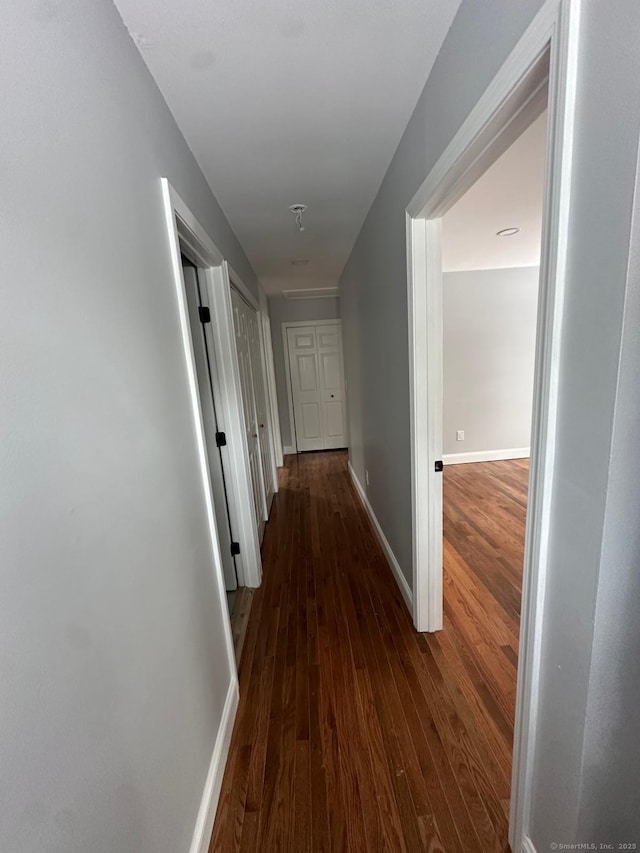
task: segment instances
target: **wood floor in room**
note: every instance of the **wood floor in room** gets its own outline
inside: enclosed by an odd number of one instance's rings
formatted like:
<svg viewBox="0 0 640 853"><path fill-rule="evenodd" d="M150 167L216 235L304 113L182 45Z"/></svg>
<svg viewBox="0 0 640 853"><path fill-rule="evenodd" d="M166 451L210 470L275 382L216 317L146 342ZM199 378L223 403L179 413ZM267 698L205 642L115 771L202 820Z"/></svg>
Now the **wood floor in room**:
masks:
<svg viewBox="0 0 640 853"><path fill-rule="evenodd" d="M526 460L453 466L445 469L445 626L438 634L417 634L366 515L351 484L344 451L287 457L263 545L264 583L254 597L240 669L240 701L210 849L211 853L242 851L268 853L461 851L507 851L507 821L513 731L521 573L528 467Z"/></svg>

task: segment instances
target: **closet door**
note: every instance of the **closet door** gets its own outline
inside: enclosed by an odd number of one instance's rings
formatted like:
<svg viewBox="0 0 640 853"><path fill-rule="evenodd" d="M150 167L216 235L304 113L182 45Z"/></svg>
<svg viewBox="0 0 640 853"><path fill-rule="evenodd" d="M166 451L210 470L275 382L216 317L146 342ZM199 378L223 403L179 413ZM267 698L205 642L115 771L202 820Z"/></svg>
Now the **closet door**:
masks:
<svg viewBox="0 0 640 853"><path fill-rule="evenodd" d="M273 468L271 462L271 451L268 419L267 398L263 366L262 351L259 329L259 319L256 311L249 306L246 306L247 325L251 358L252 375L258 428L258 436L261 462L262 478L265 490L265 499L268 518L274 494Z"/></svg>
<svg viewBox="0 0 640 853"><path fill-rule="evenodd" d="M259 426L254 387L248 313L249 306L236 290L232 287L231 292L237 352L238 356L246 432L246 438L249 456L256 521L260 542L263 537L267 511L262 469L259 434Z"/></svg>
<svg viewBox="0 0 640 853"><path fill-rule="evenodd" d="M287 328L287 337L294 415L297 451L308 451L341 448L347 445L346 438L341 324L312 324Z"/></svg>
<svg viewBox="0 0 640 853"><path fill-rule="evenodd" d="M198 309L203 306L208 307L206 288L200 286L196 269L191 263L183 264L183 275L185 286L198 384L207 450L207 458L212 488L216 525L220 547L226 590L231 591L238 587L236 558L233 554L232 543L234 539L224 465L229 463L228 457L223 458L222 448L217 445L216 436L219 428L213 377L216 371L214 350L207 338L207 332L212 335L210 323L206 328L202 323Z"/></svg>
<svg viewBox="0 0 640 853"><path fill-rule="evenodd" d="M324 438L322 426L322 415L316 332L314 325L303 327L288 327L287 332L290 370L294 413L296 444L298 451L324 450Z"/></svg>
<svg viewBox="0 0 640 853"><path fill-rule="evenodd" d="M324 449L330 449L347 447L346 432L346 422L342 344L342 332L340 323L333 325L318 325L316 331L320 386L320 393L324 439Z"/></svg>

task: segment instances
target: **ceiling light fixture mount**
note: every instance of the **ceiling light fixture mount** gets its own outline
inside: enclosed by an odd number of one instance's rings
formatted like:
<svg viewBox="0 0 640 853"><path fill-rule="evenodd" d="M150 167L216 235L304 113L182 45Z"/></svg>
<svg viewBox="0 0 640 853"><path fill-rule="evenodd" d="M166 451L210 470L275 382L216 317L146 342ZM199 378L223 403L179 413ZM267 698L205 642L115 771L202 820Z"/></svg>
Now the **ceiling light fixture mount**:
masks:
<svg viewBox="0 0 640 853"><path fill-rule="evenodd" d="M505 237L512 236L520 232L521 229L518 227L510 227L499 230L496 235L500 237Z"/></svg>
<svg viewBox="0 0 640 853"><path fill-rule="evenodd" d="M306 211L308 207L304 204L298 203L290 206L289 209L291 213L295 216L296 223L298 227L301 232L305 230L302 219L303 219L303 215Z"/></svg>
<svg viewBox="0 0 640 853"><path fill-rule="evenodd" d="M291 261L291 265L296 266L304 266L308 264L309 263L309 259L305 258L295 258L295 259Z"/></svg>

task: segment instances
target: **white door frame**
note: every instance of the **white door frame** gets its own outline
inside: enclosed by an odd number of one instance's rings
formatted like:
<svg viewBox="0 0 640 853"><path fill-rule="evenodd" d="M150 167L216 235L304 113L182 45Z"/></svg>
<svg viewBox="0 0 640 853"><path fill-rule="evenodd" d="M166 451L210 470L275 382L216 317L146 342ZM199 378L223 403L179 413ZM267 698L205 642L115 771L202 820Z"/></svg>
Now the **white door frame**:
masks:
<svg viewBox="0 0 640 853"><path fill-rule="evenodd" d="M548 71L548 126L546 179L538 313L530 478L526 532L509 841L515 853L521 853L527 841L538 692L542 623L550 522L552 477L554 469L558 382L567 251L578 56L580 0L547 0L517 45L407 207L407 242L411 431L414 624L419 631L433 631L442 628L442 530L441 503L442 475L433 469L442 451L442 304L441 217L529 124L539 107Z"/></svg>
<svg viewBox="0 0 640 853"><path fill-rule="evenodd" d="M325 320L295 321L282 322L283 347L288 403L291 440L297 454L299 452L297 442L297 434L295 429L294 410L293 393L290 364L287 329L291 328L312 326L335 325L339 325L342 329L342 323L341 319L329 319ZM346 394L344 372L344 364L343 366L343 392L345 396L345 420L346 422ZM346 431L347 425L345 421L345 434L348 438Z"/></svg>
<svg viewBox="0 0 640 853"><path fill-rule="evenodd" d="M228 265L212 240L166 178L161 178L161 186L186 359L207 508L215 554L220 557L213 507L213 496L210 479L204 430L181 262L181 245L186 246L189 254L202 272L211 307L211 321L214 328L215 357L218 369L219 387L215 389L221 417L225 430L231 463L228 477L229 499L233 506L238 529L235 533L240 544L241 560L237 561L239 584L251 587L260 587L262 575L261 556L252 498L248 451L245 441L244 415L241 398L239 370L233 323ZM231 655L236 663L231 639ZM224 610L228 612L225 595Z"/></svg>

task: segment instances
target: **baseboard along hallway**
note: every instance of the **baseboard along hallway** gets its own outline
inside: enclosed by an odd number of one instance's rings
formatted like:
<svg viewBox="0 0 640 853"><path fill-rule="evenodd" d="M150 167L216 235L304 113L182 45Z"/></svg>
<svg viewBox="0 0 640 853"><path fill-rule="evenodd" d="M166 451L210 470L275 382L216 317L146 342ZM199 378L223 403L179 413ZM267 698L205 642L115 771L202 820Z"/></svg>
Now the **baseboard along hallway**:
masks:
<svg viewBox="0 0 640 853"><path fill-rule="evenodd" d="M238 851L407 851L502 851L506 850L517 657L519 605L528 460L469 464L445 470L445 626L439 634L417 634L371 524L350 480L345 451L293 456L287 458L263 543L264 583L254 596L240 668L240 701L210 849L211 853Z"/></svg>

